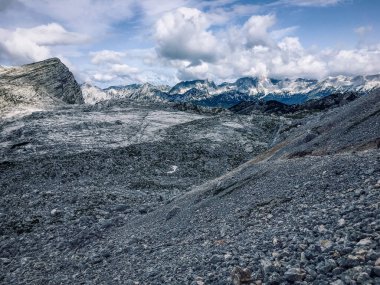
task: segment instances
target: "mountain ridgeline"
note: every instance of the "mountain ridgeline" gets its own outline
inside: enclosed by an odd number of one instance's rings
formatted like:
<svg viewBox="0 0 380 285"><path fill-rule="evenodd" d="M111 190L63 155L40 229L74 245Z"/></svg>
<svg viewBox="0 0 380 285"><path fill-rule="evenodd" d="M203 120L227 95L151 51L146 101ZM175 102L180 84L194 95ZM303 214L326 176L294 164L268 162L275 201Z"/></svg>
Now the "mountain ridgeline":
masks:
<svg viewBox="0 0 380 285"><path fill-rule="evenodd" d="M301 104L307 101L322 98L333 94L353 92L361 95L366 94L380 87L380 75L371 75L367 76L354 76L356 77L345 76L329 77L320 81L316 80L299 78L294 80L286 79L281 80L270 78L247 77L241 78L232 83L224 83L217 85L213 82L208 80L202 80L184 81L179 83L172 87L164 85L156 86L148 83L142 84L135 84L123 86L113 86L103 89L90 85L92 84L86 83L81 86L85 102L89 104L93 104L101 101L114 99L118 100L123 99L129 99L137 101L170 102L190 103L199 106L229 108L242 102L277 101L288 105Z"/></svg>

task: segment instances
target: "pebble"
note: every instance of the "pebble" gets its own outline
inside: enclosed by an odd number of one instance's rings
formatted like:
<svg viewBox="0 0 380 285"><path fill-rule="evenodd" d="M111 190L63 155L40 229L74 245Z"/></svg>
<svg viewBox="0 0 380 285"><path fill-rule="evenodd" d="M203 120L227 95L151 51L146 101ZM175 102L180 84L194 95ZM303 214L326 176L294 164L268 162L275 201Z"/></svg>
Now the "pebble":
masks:
<svg viewBox="0 0 380 285"><path fill-rule="evenodd" d="M50 214L52 215L50 216L57 216L61 214L63 212L56 208L52 210L51 210Z"/></svg>
<svg viewBox="0 0 380 285"><path fill-rule="evenodd" d="M335 281L331 283L329 284L331 285L345 285L345 283L341 280L339 279Z"/></svg>
<svg viewBox="0 0 380 285"><path fill-rule="evenodd" d="M380 277L380 266L377 266L373 267L372 272L373 270L373 274L379 277Z"/></svg>
<svg viewBox="0 0 380 285"><path fill-rule="evenodd" d="M361 239L357 244L357 245L362 246L370 245L372 242L373 241L369 238L364 238L366 239Z"/></svg>
<svg viewBox="0 0 380 285"><path fill-rule="evenodd" d="M304 270L299 268L290 268L285 272L284 276L287 281L295 282L297 281L301 281L305 278L306 274Z"/></svg>
<svg viewBox="0 0 380 285"><path fill-rule="evenodd" d="M236 267L232 270L231 275L232 281L234 285L241 285L252 281L252 272L247 268Z"/></svg>
<svg viewBox="0 0 380 285"><path fill-rule="evenodd" d="M180 212L180 208L177 206L174 207L167 213L166 218L167 221L171 219L175 216Z"/></svg>
<svg viewBox="0 0 380 285"><path fill-rule="evenodd" d="M371 278L370 277L368 274L369 273L363 272L362 272L360 273L359 274L357 278L357 282L362 283L363 283Z"/></svg>

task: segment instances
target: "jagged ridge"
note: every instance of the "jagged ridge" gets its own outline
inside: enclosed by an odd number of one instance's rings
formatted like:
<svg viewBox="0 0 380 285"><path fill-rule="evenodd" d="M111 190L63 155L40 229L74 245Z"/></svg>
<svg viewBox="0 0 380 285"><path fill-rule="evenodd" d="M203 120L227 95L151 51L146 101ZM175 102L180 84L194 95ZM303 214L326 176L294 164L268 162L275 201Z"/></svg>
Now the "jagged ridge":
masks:
<svg viewBox="0 0 380 285"><path fill-rule="evenodd" d="M244 77L239 79L233 83L223 83L217 86L214 82L207 80L182 81L171 88L167 86L156 86L149 84L135 84L124 86L111 87L104 89L97 88L94 93L94 87L88 84L82 85L82 89L86 99L86 103L91 103L112 99L122 99L122 98L142 101L146 100L156 102L163 102L167 101L192 103L197 105L211 107L221 107L228 108L243 101L274 100L287 104L299 104L309 100L321 98L336 93L340 93L355 92L359 94L366 94L371 91L380 87L380 75L370 75L366 76L354 76L356 77L345 76L329 77L320 81L316 80L299 78L294 80L288 79L281 80L270 78Z"/></svg>
<svg viewBox="0 0 380 285"><path fill-rule="evenodd" d="M17 67L0 67L0 109L17 106L44 106L52 104L80 104L84 103L81 90L73 75L65 65L57 58L54 58Z"/></svg>

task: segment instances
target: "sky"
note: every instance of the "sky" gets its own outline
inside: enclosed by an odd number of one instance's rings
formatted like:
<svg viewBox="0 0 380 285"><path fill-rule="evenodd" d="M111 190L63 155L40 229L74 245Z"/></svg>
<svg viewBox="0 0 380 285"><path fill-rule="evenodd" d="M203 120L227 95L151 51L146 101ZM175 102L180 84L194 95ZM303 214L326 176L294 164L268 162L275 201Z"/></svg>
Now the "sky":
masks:
<svg viewBox="0 0 380 285"><path fill-rule="evenodd" d="M231 82L242 76L264 76L276 78L312 78L321 79L328 76L380 74L380 1L370 0L270 0L266 1L230 0L203 1L197 0L173 0L167 1L147 0L0 0L0 65L9 66L29 63L57 56L69 67L79 82L88 82L101 87L134 83L173 84L183 80L209 79L219 83L225 81Z"/></svg>

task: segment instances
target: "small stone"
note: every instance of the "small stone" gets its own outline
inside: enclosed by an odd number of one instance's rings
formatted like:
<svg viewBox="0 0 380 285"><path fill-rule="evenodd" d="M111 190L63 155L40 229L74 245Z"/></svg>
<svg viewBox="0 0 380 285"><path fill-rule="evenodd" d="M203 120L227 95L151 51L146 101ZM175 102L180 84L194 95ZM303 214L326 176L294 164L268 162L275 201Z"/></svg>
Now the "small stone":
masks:
<svg viewBox="0 0 380 285"><path fill-rule="evenodd" d="M358 197L365 194L367 192L363 189L356 189L354 193L355 197Z"/></svg>
<svg viewBox="0 0 380 285"><path fill-rule="evenodd" d="M295 282L297 281L301 281L305 278L306 274L304 270L299 268L290 268L285 272L284 276L287 281Z"/></svg>
<svg viewBox="0 0 380 285"><path fill-rule="evenodd" d="M335 276L337 276L344 272L344 269L341 267L337 267L332 270L332 274Z"/></svg>
<svg viewBox="0 0 380 285"><path fill-rule="evenodd" d="M380 266L377 266L373 267L372 271L374 275L380 277Z"/></svg>
<svg viewBox="0 0 380 285"><path fill-rule="evenodd" d="M331 271L337 266L336 262L332 259L328 259L323 262L319 263L316 268L318 271L319 272L325 274Z"/></svg>
<svg viewBox="0 0 380 285"><path fill-rule="evenodd" d="M144 215L148 213L148 208L145 208L143 207L139 209L139 213L142 215Z"/></svg>
<svg viewBox="0 0 380 285"><path fill-rule="evenodd" d="M364 238L366 239L362 239L356 244L359 245L363 246L370 245L372 242L373 241L369 238Z"/></svg>
<svg viewBox="0 0 380 285"><path fill-rule="evenodd" d="M360 283L362 283L370 279L370 275L369 277L368 273L364 272L363 272L359 273L359 274L357 278L357 281Z"/></svg>
<svg viewBox="0 0 380 285"><path fill-rule="evenodd" d="M319 233L325 233L327 230L324 225L319 225L318 228Z"/></svg>
<svg viewBox="0 0 380 285"><path fill-rule="evenodd" d="M232 281L234 285L239 285L251 282L252 280L251 272L249 269L245 268L244 269L240 267L235 267L232 271L231 273Z"/></svg>
<svg viewBox="0 0 380 285"><path fill-rule="evenodd" d="M375 261L375 266L380 266L380 258L376 258L378 259Z"/></svg>
<svg viewBox="0 0 380 285"><path fill-rule="evenodd" d="M209 262L212 264L216 264L224 261L224 257L219 255L213 255L210 260Z"/></svg>
<svg viewBox="0 0 380 285"><path fill-rule="evenodd" d="M174 207L168 212L166 216L166 220L170 220L171 219L175 216L180 212L180 208L177 206Z"/></svg>
<svg viewBox="0 0 380 285"><path fill-rule="evenodd" d="M331 285L345 285L345 283L341 280L339 279L335 281L331 283L329 284Z"/></svg>
<svg viewBox="0 0 380 285"><path fill-rule="evenodd" d="M52 215L50 216L57 216L61 214L63 212L56 208L52 210L51 210L50 214Z"/></svg>
<svg viewBox="0 0 380 285"><path fill-rule="evenodd" d="M227 260L231 259L232 258L232 254L229 252L228 252L224 255L224 259Z"/></svg>
<svg viewBox="0 0 380 285"><path fill-rule="evenodd" d="M322 251L326 251L327 249L331 248L333 244L332 241L328 240L321 240L319 243L320 246Z"/></svg>
<svg viewBox="0 0 380 285"><path fill-rule="evenodd" d="M340 258L338 261L339 265L344 268L349 268L354 267L359 264L362 259L361 257L353 255L349 255L346 257Z"/></svg>
<svg viewBox="0 0 380 285"><path fill-rule="evenodd" d="M343 219L339 219L338 222L338 224L341 228L345 223L345 219L341 218Z"/></svg>
<svg viewBox="0 0 380 285"><path fill-rule="evenodd" d="M261 267L262 265L262 270L264 274L265 275L269 274L274 271L274 266L273 266L271 261L267 259L263 259L260 261Z"/></svg>
<svg viewBox="0 0 380 285"><path fill-rule="evenodd" d="M8 264L12 261L8 258L0 258L0 262L4 264Z"/></svg>
<svg viewBox="0 0 380 285"><path fill-rule="evenodd" d="M301 262L302 262L306 263L307 261L307 259L305 255L305 252L301 252L301 254L300 258Z"/></svg>
<svg viewBox="0 0 380 285"><path fill-rule="evenodd" d="M275 285L280 284L281 278L281 276L276 272L275 272L271 274L268 279L268 284L273 285Z"/></svg>

